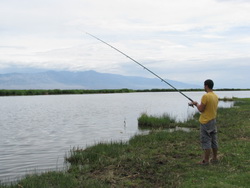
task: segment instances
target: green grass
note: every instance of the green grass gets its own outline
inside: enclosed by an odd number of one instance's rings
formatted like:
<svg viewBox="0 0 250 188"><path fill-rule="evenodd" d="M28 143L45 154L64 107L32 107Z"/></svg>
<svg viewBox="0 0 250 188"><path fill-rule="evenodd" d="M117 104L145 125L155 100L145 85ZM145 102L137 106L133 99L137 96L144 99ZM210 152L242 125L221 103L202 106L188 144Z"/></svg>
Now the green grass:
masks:
<svg viewBox="0 0 250 188"><path fill-rule="evenodd" d="M199 125L198 119L199 115L198 113L193 116L188 118L188 119L185 123L179 122L176 121L176 118L168 114L164 114L160 116L155 116L149 115L145 113L142 113L140 117L138 119L138 127L141 129L150 129L148 130L157 129L165 129L174 128L178 126L180 127L193 128L197 127L198 123Z"/></svg>
<svg viewBox="0 0 250 188"><path fill-rule="evenodd" d="M144 113L138 118L138 125L140 129L149 129L166 128L171 128L175 127L175 122L176 124L175 118L167 114L163 114L163 115L158 117L146 115L148 114Z"/></svg>
<svg viewBox="0 0 250 188"><path fill-rule="evenodd" d="M27 177L21 180L17 183L13 183L9 185L3 185L5 184L0 185L0 187L17 188L62 188L74 188L78 186L78 182L76 180L73 176L73 174L61 172L47 172L40 175L36 174L25 176Z"/></svg>
<svg viewBox="0 0 250 188"><path fill-rule="evenodd" d="M1 188L14 187L44 187L48 188L61 187L76 187L74 188L86 187L185 187L249 187L250 183L250 106L250 99L236 99L235 106L231 108L219 109L217 121L220 147L219 152L219 163L206 166L201 166L196 163L201 160L202 152L200 148L199 137L199 125L197 115L192 119L184 123L177 123L167 120L165 124L160 121L159 125L163 128L171 126L192 127L190 132L179 131L169 132L159 128L159 126L151 126L151 132L147 135L137 135L125 143L121 142L101 143L86 149L77 148L73 148L66 159L71 165L67 172L51 172L40 175L32 175L10 186L0 185ZM153 124L159 120L150 117L154 119Z"/></svg>

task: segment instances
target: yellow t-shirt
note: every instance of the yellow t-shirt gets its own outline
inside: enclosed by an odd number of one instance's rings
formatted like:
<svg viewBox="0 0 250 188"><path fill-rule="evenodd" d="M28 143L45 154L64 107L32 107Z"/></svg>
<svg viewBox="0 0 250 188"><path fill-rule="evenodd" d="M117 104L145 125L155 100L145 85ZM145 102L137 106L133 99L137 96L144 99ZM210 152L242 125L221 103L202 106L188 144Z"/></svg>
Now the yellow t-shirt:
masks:
<svg viewBox="0 0 250 188"><path fill-rule="evenodd" d="M218 96L213 92L208 92L202 96L201 103L203 103L205 105L205 109L201 114L199 120L199 121L201 124L205 124L209 122L210 120L215 119L217 114L218 100Z"/></svg>

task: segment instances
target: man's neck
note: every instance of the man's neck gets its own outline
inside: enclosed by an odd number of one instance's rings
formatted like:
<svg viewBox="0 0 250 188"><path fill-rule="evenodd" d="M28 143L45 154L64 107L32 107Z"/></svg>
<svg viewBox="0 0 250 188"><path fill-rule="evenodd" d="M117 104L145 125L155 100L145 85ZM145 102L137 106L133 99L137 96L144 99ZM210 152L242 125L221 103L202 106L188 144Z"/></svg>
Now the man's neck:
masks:
<svg viewBox="0 0 250 188"><path fill-rule="evenodd" d="M211 89L207 89L207 93L212 92L214 91Z"/></svg>

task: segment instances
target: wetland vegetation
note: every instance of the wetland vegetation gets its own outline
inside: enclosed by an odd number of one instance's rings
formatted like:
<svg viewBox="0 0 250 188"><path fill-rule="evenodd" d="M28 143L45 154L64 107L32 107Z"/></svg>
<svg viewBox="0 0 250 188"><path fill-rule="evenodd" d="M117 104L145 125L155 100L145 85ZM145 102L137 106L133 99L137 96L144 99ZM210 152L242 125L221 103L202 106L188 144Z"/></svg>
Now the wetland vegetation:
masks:
<svg viewBox="0 0 250 188"><path fill-rule="evenodd" d="M198 113L191 119L183 123L174 121L166 115L159 117L148 116L144 113L138 120L141 127L150 129L149 133L145 135L136 135L127 142L122 142L100 143L86 149L77 148L73 148L65 158L70 165L69 170L62 172L49 172L38 175L39 174L29 175L23 179L10 185L0 184L0 188L40 188L52 188L103 187L248 187L250 184L250 162L249 158L250 154L250 99L235 99L234 107L230 108L222 108L218 109L217 123L220 148L219 151L219 163L206 166L201 166L196 163L201 160L202 152L200 148L199 139L199 130ZM176 127L190 127L190 132L180 131L168 132L165 128ZM140 124L140 118L144 119L142 124Z"/></svg>
<svg viewBox="0 0 250 188"><path fill-rule="evenodd" d="M58 89L44 90L40 89L28 90L18 90L12 89L14 90L8 90L0 89L0 96L15 96L34 95L58 95L77 94L96 94L115 93L122 93L141 92L175 92L175 90L171 89L151 89L139 90L135 90L124 88L120 89L101 89L97 90L81 89ZM218 89L215 91L249 91L250 89ZM195 91L204 91L204 89L180 89L180 91L184 92Z"/></svg>

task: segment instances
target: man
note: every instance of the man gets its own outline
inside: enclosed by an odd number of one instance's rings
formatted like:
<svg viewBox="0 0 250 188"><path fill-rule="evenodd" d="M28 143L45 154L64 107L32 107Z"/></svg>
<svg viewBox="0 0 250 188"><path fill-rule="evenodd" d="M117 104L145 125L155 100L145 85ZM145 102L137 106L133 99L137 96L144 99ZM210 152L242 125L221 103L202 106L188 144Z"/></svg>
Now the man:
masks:
<svg viewBox="0 0 250 188"><path fill-rule="evenodd" d="M218 145L217 136L216 117L217 113L218 101L218 96L213 92L213 88L214 84L212 80L209 79L204 82L204 88L206 92L207 93L202 96L201 103L199 104L195 101L191 103L197 107L197 108L201 113L199 120L200 124L200 136L202 149L204 150L204 157L202 161L198 164L209 164L209 160L211 151L212 149L213 155L213 159L212 157L211 162L216 162L218 161L217 156Z"/></svg>

